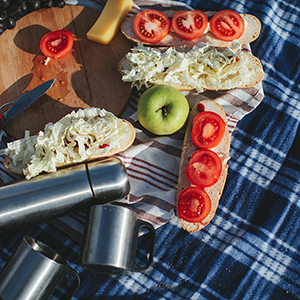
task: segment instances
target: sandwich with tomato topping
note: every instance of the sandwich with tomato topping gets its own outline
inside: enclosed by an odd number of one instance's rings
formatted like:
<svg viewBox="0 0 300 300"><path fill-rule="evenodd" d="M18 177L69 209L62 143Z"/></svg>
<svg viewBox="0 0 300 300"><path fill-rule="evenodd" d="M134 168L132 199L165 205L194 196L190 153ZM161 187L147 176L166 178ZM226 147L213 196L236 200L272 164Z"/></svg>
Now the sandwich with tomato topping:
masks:
<svg viewBox="0 0 300 300"><path fill-rule="evenodd" d="M261 24L258 18L253 15L247 14L240 14L231 10L225 10L218 12L203 12L199 10L185 11L175 12L177 11L166 11L164 12L152 9L142 11L142 12L125 20L121 26L122 33L129 39L137 43L141 43L154 46L169 47L178 47L182 46L189 47L202 43L217 47L230 47L235 39L240 44L250 43L255 40L259 36L261 29Z"/></svg>
<svg viewBox="0 0 300 300"><path fill-rule="evenodd" d="M185 135L182 151L177 193L177 212L178 218L183 228L191 233L201 229L211 221L215 213L224 188L227 176L230 145L230 137L226 123L226 115L223 109L218 103L208 100L204 100L195 105L191 111L188 122Z"/></svg>

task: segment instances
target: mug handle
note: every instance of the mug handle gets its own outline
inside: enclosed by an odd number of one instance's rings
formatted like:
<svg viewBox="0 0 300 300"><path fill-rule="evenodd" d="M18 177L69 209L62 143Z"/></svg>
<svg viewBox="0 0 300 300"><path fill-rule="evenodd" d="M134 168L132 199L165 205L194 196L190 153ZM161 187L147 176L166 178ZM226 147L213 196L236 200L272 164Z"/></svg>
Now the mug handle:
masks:
<svg viewBox="0 0 300 300"><path fill-rule="evenodd" d="M75 278L76 282L76 285L73 290L69 298L70 299L74 296L78 289L79 289L81 281L79 276L77 272L69 266L65 266L67 267L65 268L63 276L65 276L69 275Z"/></svg>
<svg viewBox="0 0 300 300"><path fill-rule="evenodd" d="M133 260L133 264L131 268L132 271L135 271L140 272L145 270L149 268L152 264L154 255L154 251L156 236L156 232L153 226L149 223L145 221L138 219L137 222L137 236L139 231L141 227L148 229L151 241L149 254L149 258L147 263L145 266L141 266L136 263L135 259ZM137 242L136 245L137 247Z"/></svg>

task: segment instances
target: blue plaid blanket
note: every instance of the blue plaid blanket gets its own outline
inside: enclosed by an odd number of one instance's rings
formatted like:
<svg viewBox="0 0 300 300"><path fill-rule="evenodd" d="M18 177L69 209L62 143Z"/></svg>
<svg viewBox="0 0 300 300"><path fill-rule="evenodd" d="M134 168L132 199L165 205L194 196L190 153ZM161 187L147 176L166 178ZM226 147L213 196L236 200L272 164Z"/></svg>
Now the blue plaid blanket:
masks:
<svg viewBox="0 0 300 300"><path fill-rule="evenodd" d="M209 1L187 0L185 4L203 11L218 11L224 9L232 9L242 13L249 13L258 17L262 24L261 36L251 44L252 53L261 60L265 73L263 87L265 96L259 106L237 123L231 137L231 144L228 179L215 216L210 224L200 231L190 234L183 230L179 224L176 215L168 222L157 229L154 263L150 269L142 273L131 273L127 275L105 275L84 270L79 265L81 246L80 242L50 223L43 223L19 230L13 233L0 233L0 270L4 266L13 251L24 235L30 235L49 245L65 258L81 277L81 287L72 299L86 300L91 299L220 299L279 300L300 298L300 221L300 133L299 129L300 115L300 3L296 0L235 0L227 1L215 0ZM138 249L139 255L145 254L147 243L141 239ZM64 299L62 287L55 294L56 299Z"/></svg>

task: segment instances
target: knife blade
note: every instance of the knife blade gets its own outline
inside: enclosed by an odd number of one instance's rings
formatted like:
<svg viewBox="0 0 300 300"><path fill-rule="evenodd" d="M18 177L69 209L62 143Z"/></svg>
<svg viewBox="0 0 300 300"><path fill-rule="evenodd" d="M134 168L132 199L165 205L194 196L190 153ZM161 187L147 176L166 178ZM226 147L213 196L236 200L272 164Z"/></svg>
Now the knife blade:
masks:
<svg viewBox="0 0 300 300"><path fill-rule="evenodd" d="M51 88L55 80L56 79L52 79L48 81L43 83L32 90L28 92L17 100L16 101L7 103L0 107L0 113L2 112L1 111L4 107L9 105L13 105L9 110L2 114L0 114L0 129L1 129L13 118L26 108L45 93Z"/></svg>

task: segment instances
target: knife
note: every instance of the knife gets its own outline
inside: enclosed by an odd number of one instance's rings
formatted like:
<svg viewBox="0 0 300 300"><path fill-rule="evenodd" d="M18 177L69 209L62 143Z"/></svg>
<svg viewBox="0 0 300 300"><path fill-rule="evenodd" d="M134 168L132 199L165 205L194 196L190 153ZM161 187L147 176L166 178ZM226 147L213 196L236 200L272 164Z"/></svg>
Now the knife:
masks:
<svg viewBox="0 0 300 300"><path fill-rule="evenodd" d="M52 79L48 81L43 83L21 97L17 100L16 101L7 103L0 107L0 129L1 129L13 118L26 108L32 103L49 90L52 86L55 80L56 79ZM8 105L13 105L9 110L2 114L1 115L1 110Z"/></svg>

